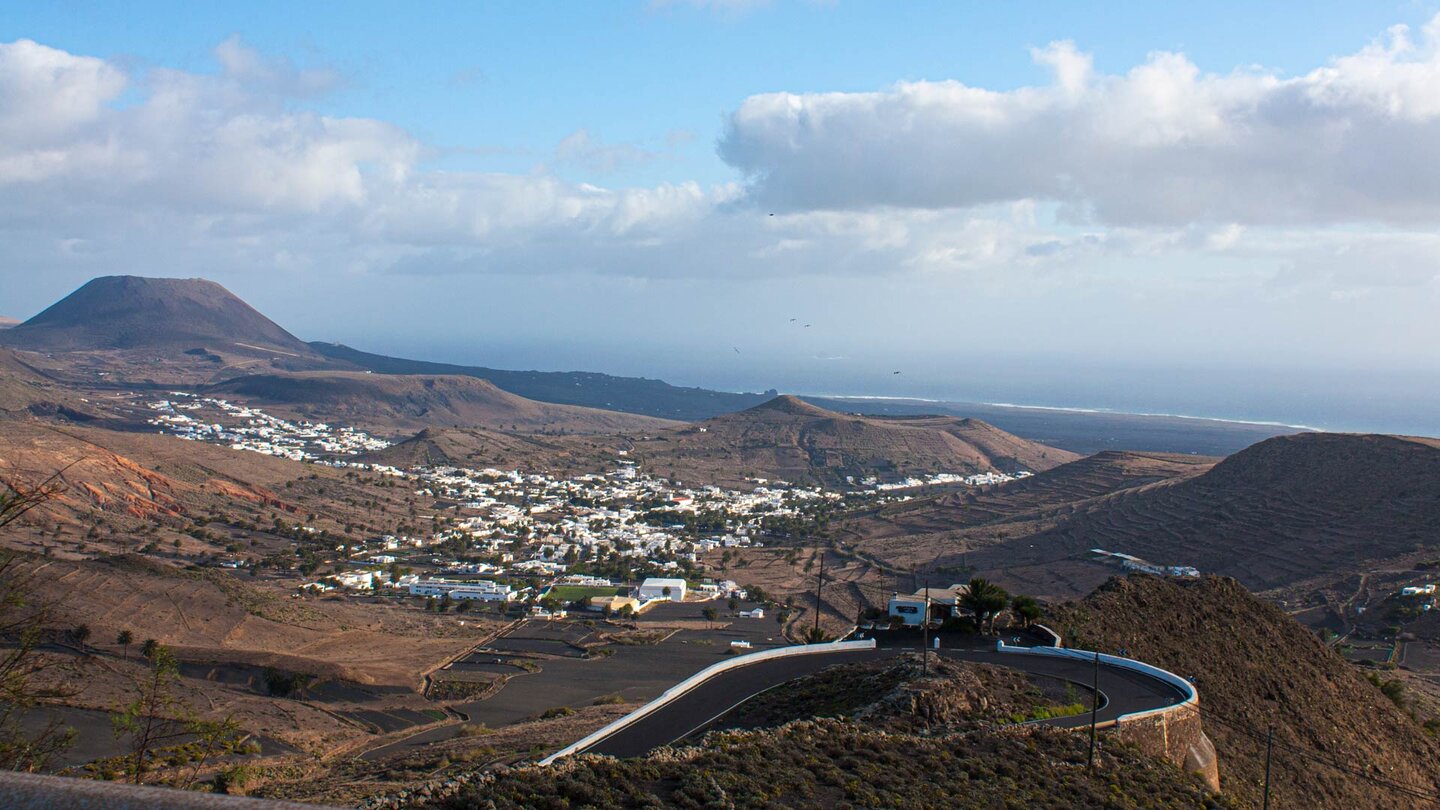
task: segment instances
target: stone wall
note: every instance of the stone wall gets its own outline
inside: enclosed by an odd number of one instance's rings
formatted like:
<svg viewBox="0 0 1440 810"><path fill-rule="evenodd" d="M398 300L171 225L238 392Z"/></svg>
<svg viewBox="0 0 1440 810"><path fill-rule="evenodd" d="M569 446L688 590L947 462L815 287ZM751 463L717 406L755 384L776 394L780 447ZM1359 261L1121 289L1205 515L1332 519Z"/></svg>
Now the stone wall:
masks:
<svg viewBox="0 0 1440 810"><path fill-rule="evenodd" d="M1150 755L1166 759L1190 772L1199 774L1213 791L1220 791L1218 760L1214 746L1204 733L1198 701L1186 703L1169 710L1122 718L1115 724L1111 732L1117 738L1134 745Z"/></svg>

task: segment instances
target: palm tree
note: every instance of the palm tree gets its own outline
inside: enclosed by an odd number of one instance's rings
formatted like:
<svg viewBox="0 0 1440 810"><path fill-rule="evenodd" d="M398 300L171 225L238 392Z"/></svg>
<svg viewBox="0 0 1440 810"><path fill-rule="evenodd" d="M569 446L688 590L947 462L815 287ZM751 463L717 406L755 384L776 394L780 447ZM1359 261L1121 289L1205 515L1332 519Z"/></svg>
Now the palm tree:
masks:
<svg viewBox="0 0 1440 810"><path fill-rule="evenodd" d="M1002 588L981 577L975 577L970 581L967 591L961 598L961 604L974 618L977 630L982 633L986 632L988 626L993 629L993 622L1009 603L1009 594Z"/></svg>
<svg viewBox="0 0 1440 810"><path fill-rule="evenodd" d="M134 639L132 631L128 630L122 630L118 635L116 641L121 646L124 653L124 657L128 659L128 647L133 643Z"/></svg>

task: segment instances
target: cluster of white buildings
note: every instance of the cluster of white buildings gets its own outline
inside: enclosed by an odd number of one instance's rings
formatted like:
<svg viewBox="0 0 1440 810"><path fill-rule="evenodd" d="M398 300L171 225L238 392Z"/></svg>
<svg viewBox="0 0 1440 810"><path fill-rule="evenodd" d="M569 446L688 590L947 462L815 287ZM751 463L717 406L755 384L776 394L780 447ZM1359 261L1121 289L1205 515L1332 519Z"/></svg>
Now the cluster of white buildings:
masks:
<svg viewBox="0 0 1440 810"><path fill-rule="evenodd" d="M293 422L276 417L256 408L239 405L220 399L202 397L186 392L169 392L170 398L147 403L148 408L158 414L146 421L167 433L186 439L227 445L233 449L250 451L302 461L314 461L324 457L351 456L385 448L390 444L353 428L331 426L323 423Z"/></svg>
<svg viewBox="0 0 1440 810"><path fill-rule="evenodd" d="M1005 483L1029 477L1034 474L1026 470L1011 474L993 472L965 475L954 473L939 473L926 476L911 476L897 482L882 482L875 476L862 478L859 483L865 490L880 492L944 485L984 486ZM854 485L854 478L847 475L847 482Z"/></svg>
<svg viewBox="0 0 1440 810"><path fill-rule="evenodd" d="M1102 558L1118 560L1123 570L1179 578L1192 578L1201 576L1199 569L1191 566L1171 565L1159 565L1151 563L1133 555L1117 552L1113 552L1098 548L1092 548L1090 552Z"/></svg>

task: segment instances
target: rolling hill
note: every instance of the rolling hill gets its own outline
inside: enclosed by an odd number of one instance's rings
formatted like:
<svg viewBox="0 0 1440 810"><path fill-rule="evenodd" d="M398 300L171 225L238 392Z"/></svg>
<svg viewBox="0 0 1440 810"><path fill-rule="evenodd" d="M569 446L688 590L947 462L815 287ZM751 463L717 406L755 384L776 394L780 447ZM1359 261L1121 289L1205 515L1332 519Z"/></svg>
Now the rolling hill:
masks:
<svg viewBox="0 0 1440 810"><path fill-rule="evenodd" d="M974 490L923 496L855 517L847 529L852 535L875 538L923 535L1019 521L1035 521L1073 511L1078 504L1130 488L1200 474L1211 468L1218 461L1212 458L1165 454L1103 451L1020 480Z"/></svg>
<svg viewBox="0 0 1440 810"><path fill-rule="evenodd" d="M906 569L931 565L938 569L961 567L994 577L1012 589L1043 596L1066 597L1088 592L1117 570L1116 561L1102 561L1089 551L1095 548L1135 555L1158 565L1186 565L1235 578L1258 592L1297 588L1299 596L1311 595L1355 574L1437 550L1440 540L1433 528L1440 520L1440 440L1379 435L1300 434L1267 440L1205 469L1204 460L1163 480L1117 479L1117 490L1071 501L1060 494L1068 477L1078 497L1101 482L1094 469L1112 466L1117 457L1102 455L1035 480L999 486L987 492L918 502L875 514L856 516L841 532L848 545L887 564ZM1151 468L1158 473L1173 462Z"/></svg>
<svg viewBox="0 0 1440 810"><path fill-rule="evenodd" d="M885 480L898 480L915 474L1038 471L1076 459L1074 454L1019 438L978 420L939 416L872 417L828 411L792 396L781 396L758 406L636 442L632 453L654 473L682 479L735 484L751 477L844 486L847 479L874 475Z"/></svg>
<svg viewBox="0 0 1440 810"><path fill-rule="evenodd" d="M1231 578L1209 577L1190 581L1134 576L1115 579L1081 601L1053 608L1047 621L1065 636L1069 646L1104 650L1125 649L1133 657L1195 679L1206 732L1217 748L1223 792L1254 808L1261 804L1267 730L1273 723L1275 735L1271 806L1281 808L1355 808L1402 804L1429 806L1440 793L1440 779L1433 765L1440 753L1440 742L1356 669L1277 607L1256 597Z"/></svg>
<svg viewBox="0 0 1440 810"><path fill-rule="evenodd" d="M32 318L0 334L0 342L22 349L53 351L154 348L182 348L214 346L312 356L308 346L218 284L202 279L149 278L132 276L97 277Z"/></svg>
<svg viewBox="0 0 1440 810"><path fill-rule="evenodd" d="M474 428L426 428L411 437L365 457L366 461L403 468L430 466L462 466L472 468L492 467L550 471L554 473L593 472L614 466L622 441L603 436L563 436L526 435Z"/></svg>
<svg viewBox="0 0 1440 810"><path fill-rule="evenodd" d="M487 381L467 376L401 375L320 371L316 372L246 375L204 388L207 395L240 400L316 420L330 420L386 433L432 427L472 426L521 433L578 434L657 432L680 423L620 412L537 402L503 391Z"/></svg>

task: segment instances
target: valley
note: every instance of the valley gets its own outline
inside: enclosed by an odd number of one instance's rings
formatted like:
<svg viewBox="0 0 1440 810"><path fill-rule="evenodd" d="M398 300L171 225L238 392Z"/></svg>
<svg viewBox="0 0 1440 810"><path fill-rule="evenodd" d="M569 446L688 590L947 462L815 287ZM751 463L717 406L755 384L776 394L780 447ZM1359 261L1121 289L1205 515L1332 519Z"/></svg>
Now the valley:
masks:
<svg viewBox="0 0 1440 810"><path fill-rule="evenodd" d="M395 798L419 783L460 798L476 783L497 796L565 794L531 764L663 697L676 684L754 653L789 655L798 643L848 639L919 648L897 606L942 591L952 602L932 630L957 649L1005 640L1044 645L1020 607L1026 597L1069 647L1120 651L1193 680L1202 695L1199 717L1175 721L1204 753L1106 745L1107 766L1167 795L1243 807L1255 803L1254 727L1284 720L1289 754L1320 757L1337 745L1361 748L1407 790L1440 790L1422 767L1440 723L1440 632L1435 629L1440 442L1424 438L1309 433L1268 438L1227 456L1112 448L1082 455L961 414L845 411L851 403L775 395L695 422L522 396L478 375L435 368L361 368L352 354L315 350L215 286L108 282L10 331L0 352L0 479L11 493L46 492L29 511L0 530L11 582L22 584L46 620L36 654L71 673L71 688L26 710L26 728L54 718L83 737L48 769L93 778L123 778L128 738L109 732L109 719L136 696L159 647L174 657L182 707L200 718L237 718L241 742L206 769L207 779L253 796L421 808L435 802ZM964 737L997 757L1016 733L1047 757L1073 763L1075 740L985 715L973 694L959 711L924 667L872 676L916 701L895 733L914 734L925 711L953 719L904 744ZM722 738L760 758L782 743L824 761L834 739L851 739L889 757L891 744L846 715L820 721L806 713L690 741L681 756L710 763ZM667 762L665 750L599 768L663 804L688 794L677 773L627 770ZM1368 788L1334 767L1336 775L1284 783L1290 796L1348 805ZM1019 717L1072 709L1015 682L996 694ZM1005 589L992 628L963 600L986 582ZM1324 732L1362 711L1381 719L1377 730L1339 741ZM969 673L949 656L946 675L983 693L1010 676ZM1275 698L1269 672L1329 685ZM1109 775L1056 786L1076 797L1114 789ZM827 667L784 688L834 691ZM1249 631L1226 638L1222 604L1236 608ZM851 709L873 719L895 710L894 699ZM1277 662L1264 671L1237 666L1263 652Z"/></svg>

